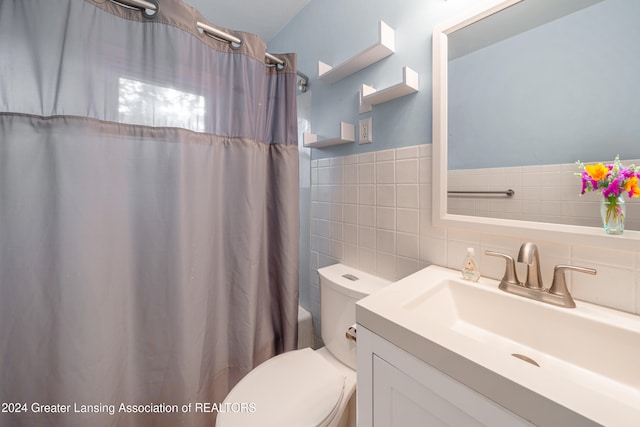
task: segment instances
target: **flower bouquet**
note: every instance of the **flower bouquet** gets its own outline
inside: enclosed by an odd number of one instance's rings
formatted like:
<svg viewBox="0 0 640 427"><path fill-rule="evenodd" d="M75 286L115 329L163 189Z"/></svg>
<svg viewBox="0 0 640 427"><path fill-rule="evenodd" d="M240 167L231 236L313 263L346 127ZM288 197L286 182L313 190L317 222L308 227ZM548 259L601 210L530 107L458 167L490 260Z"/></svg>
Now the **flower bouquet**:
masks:
<svg viewBox="0 0 640 427"><path fill-rule="evenodd" d="M638 169L635 165L623 166L620 161L618 154L613 163L606 165L601 163L593 165L586 165L579 161L575 163L581 168L583 172L575 174L581 177L582 181L581 195L594 191L601 191L603 198L601 206L601 211L603 223L606 232L610 234L622 234L624 227L624 219L625 209L623 196L626 192L629 198L640 197L639 176Z"/></svg>

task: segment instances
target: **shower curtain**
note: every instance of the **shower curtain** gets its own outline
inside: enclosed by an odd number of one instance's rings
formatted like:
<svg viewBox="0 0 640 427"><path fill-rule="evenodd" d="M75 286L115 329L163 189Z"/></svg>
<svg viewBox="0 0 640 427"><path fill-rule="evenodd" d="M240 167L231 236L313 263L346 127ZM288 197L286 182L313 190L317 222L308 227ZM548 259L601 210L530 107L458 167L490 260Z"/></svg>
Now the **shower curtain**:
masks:
<svg viewBox="0 0 640 427"><path fill-rule="evenodd" d="M295 55L282 55L284 68L265 67L265 44L254 35L228 31L243 40L233 46L198 31L195 22L204 20L197 11L177 0L159 0L160 10L151 20L135 9L105 0L1 0L0 9L0 426L211 426L217 411L261 410L245 401L226 408L220 404L230 388L259 362L296 346L298 290L298 170Z"/></svg>

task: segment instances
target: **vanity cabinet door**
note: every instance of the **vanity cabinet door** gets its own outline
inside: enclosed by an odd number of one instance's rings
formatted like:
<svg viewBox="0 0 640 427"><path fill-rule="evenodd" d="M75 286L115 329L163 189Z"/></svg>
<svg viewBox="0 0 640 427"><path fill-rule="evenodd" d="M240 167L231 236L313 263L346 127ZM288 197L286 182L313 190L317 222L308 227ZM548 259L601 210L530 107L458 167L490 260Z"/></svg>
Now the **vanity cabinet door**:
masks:
<svg viewBox="0 0 640 427"><path fill-rule="evenodd" d="M358 427L389 427L488 426L497 427L532 426L528 422L487 398L362 327L358 331Z"/></svg>

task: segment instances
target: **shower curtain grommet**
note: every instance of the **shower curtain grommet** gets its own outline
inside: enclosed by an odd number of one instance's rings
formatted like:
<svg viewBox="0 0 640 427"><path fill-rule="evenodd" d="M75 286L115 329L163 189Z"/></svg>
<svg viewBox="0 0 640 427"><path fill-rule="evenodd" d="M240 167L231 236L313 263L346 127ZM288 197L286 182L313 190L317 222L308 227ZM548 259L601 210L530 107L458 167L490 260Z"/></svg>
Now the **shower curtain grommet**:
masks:
<svg viewBox="0 0 640 427"><path fill-rule="evenodd" d="M145 8L141 9L142 14L145 18L149 19L153 19L157 17L159 13L159 8L160 10L159 4L157 0L145 0L155 5L155 10Z"/></svg>

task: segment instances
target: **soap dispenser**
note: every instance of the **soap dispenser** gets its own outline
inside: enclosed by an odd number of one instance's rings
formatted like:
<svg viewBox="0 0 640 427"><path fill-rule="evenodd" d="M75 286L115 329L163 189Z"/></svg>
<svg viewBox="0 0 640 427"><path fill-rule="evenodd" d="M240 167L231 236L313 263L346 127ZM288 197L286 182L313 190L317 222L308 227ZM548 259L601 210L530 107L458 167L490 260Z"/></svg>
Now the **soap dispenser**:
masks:
<svg viewBox="0 0 640 427"><path fill-rule="evenodd" d="M467 280L475 282L479 281L480 273L475 259L474 248L470 247L467 250L467 254L465 258L462 270L462 277Z"/></svg>

